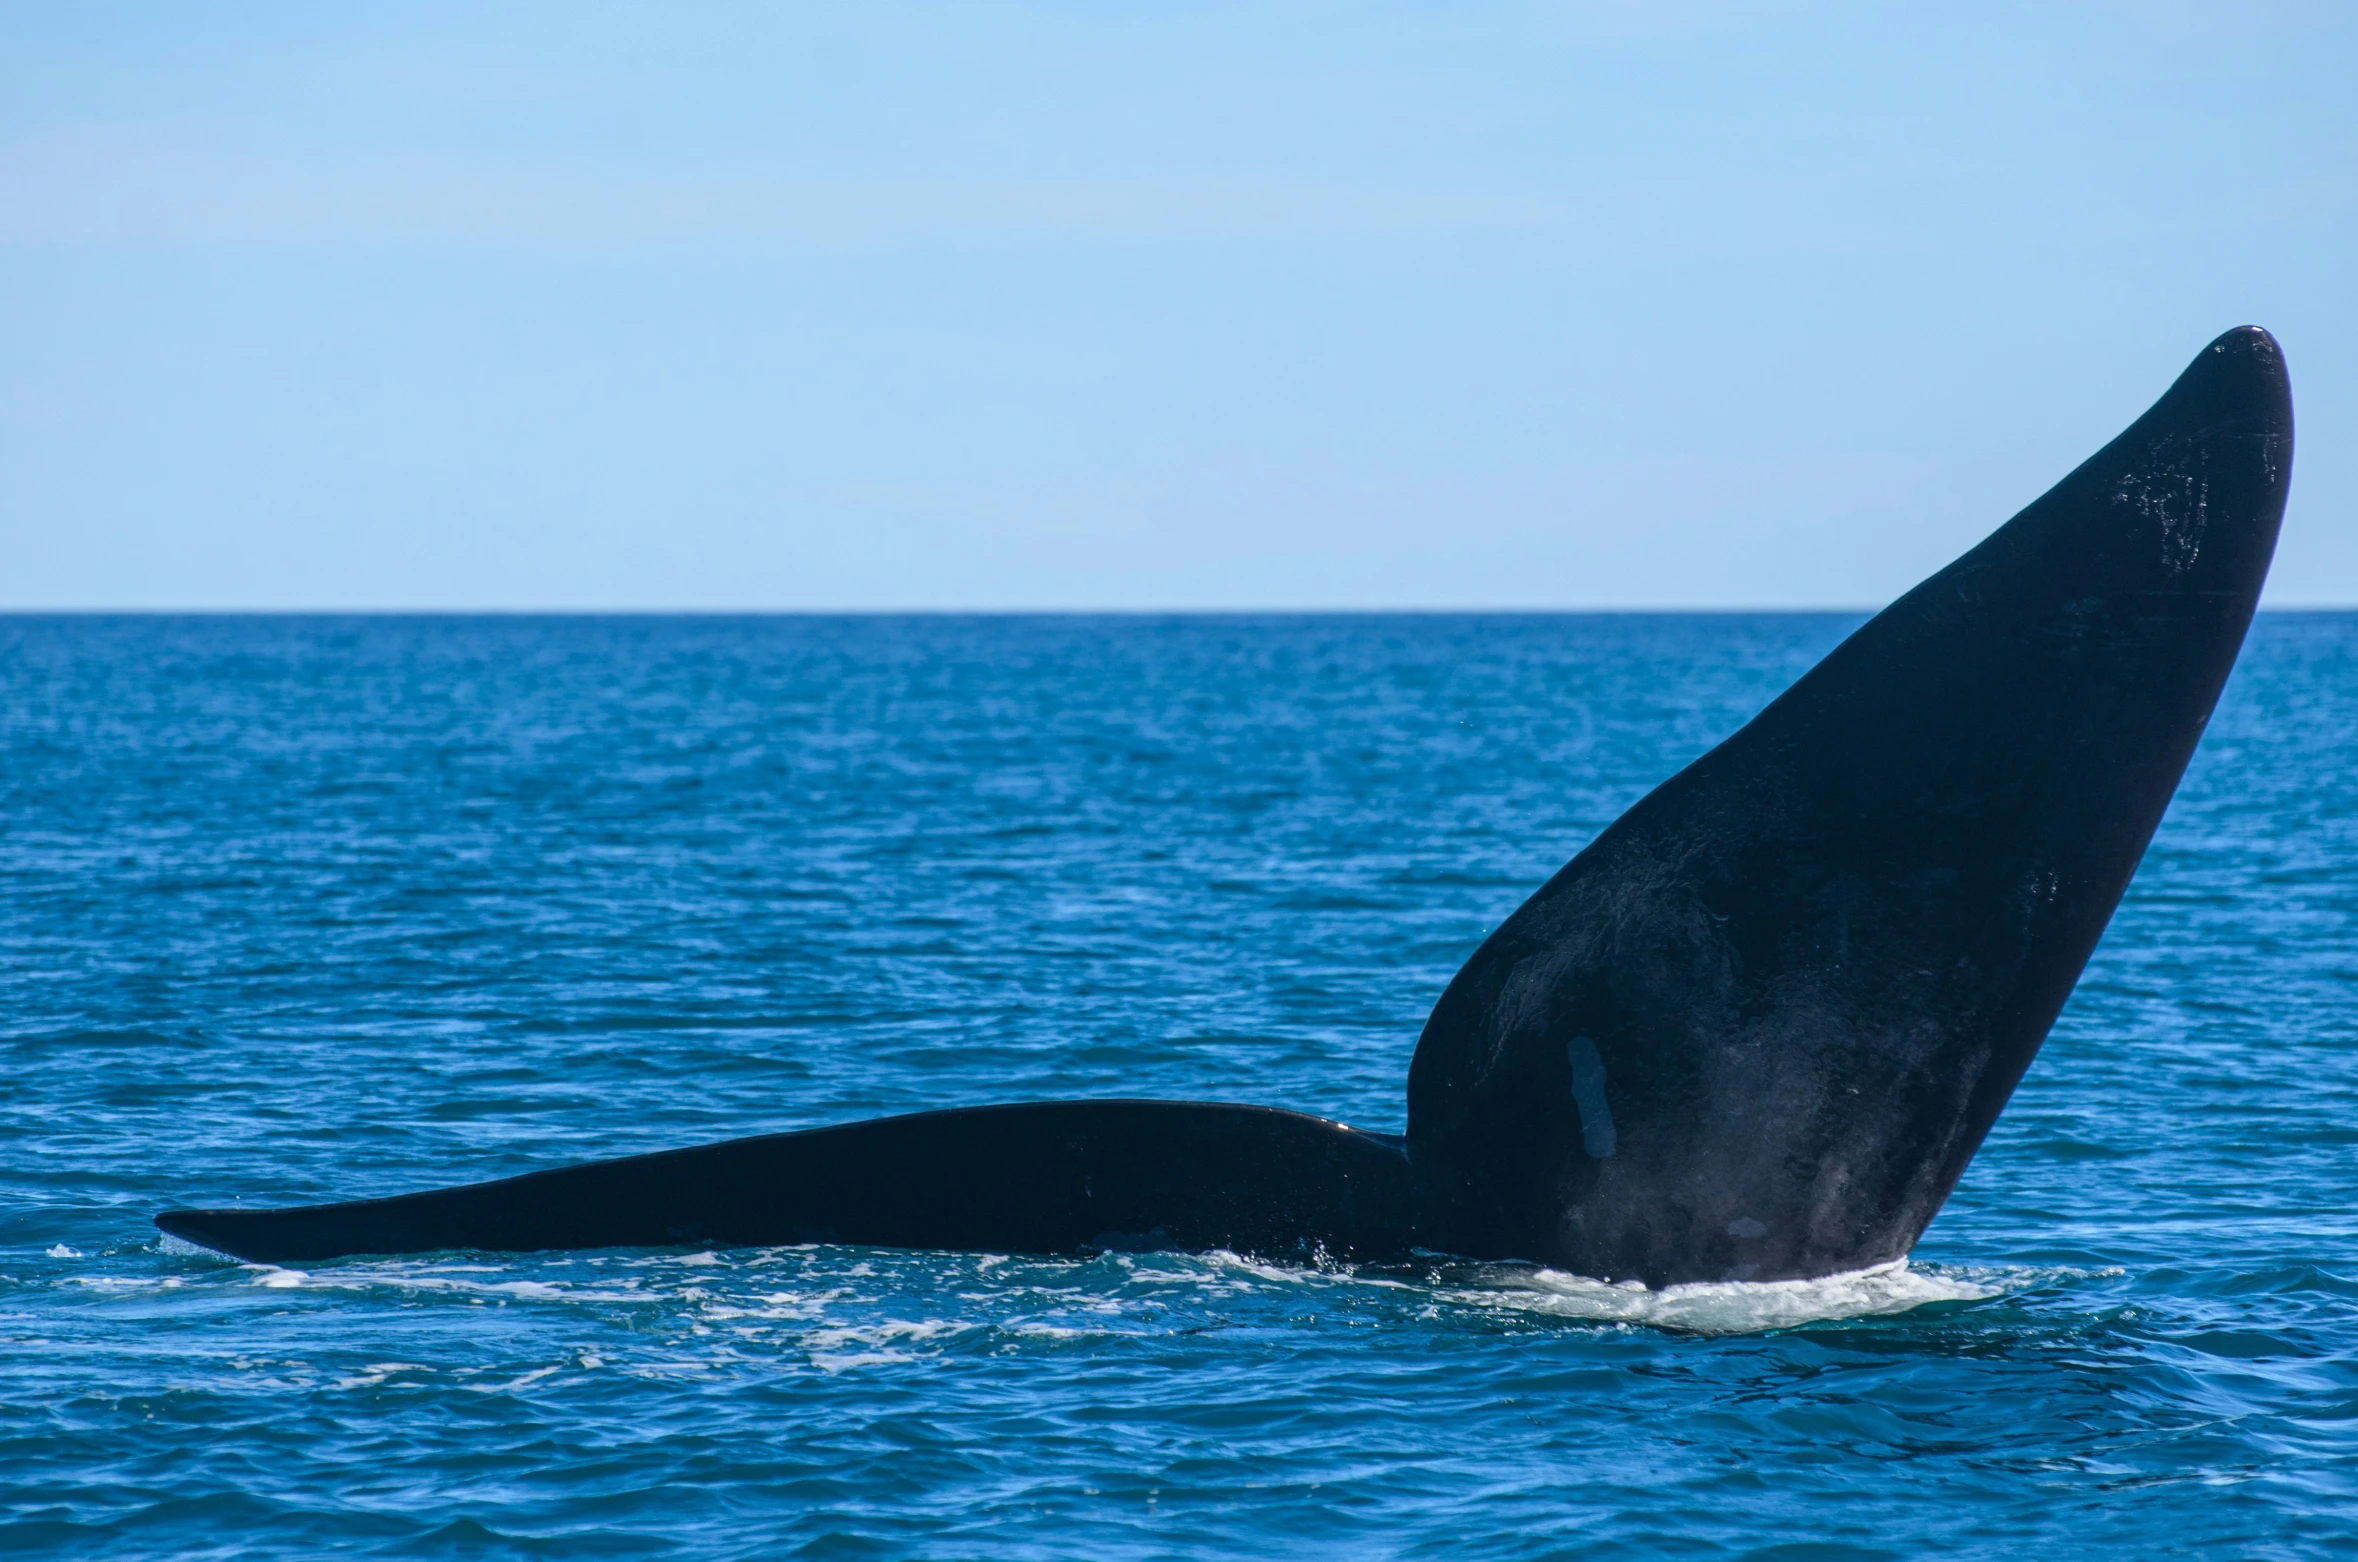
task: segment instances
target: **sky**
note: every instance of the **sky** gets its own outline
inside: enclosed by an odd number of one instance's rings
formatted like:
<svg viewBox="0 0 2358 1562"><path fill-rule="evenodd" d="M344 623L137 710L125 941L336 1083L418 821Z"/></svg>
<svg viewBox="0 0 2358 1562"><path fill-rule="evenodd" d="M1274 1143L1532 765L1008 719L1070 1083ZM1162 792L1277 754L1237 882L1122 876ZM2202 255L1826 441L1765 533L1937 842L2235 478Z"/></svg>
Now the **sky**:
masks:
<svg viewBox="0 0 2358 1562"><path fill-rule="evenodd" d="M2279 335L2293 373L2300 443L2271 606L2358 603L2358 6L2272 4L1193 3L240 4L73 6L0 0L0 609L1230 609L1875 607L2023 507L2140 413L2218 331L2255 321Z"/></svg>

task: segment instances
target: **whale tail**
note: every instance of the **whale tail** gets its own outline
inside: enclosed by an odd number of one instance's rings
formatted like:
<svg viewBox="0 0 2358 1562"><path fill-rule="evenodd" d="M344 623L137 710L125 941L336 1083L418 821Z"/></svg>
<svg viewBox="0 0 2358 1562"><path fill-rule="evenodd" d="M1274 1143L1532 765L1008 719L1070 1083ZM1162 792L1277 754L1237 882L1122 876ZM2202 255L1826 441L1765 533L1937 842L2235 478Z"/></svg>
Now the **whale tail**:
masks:
<svg viewBox="0 0 2358 1562"><path fill-rule="evenodd" d="M2280 351L2266 331L2243 327L2215 340L2143 418L1985 541L1871 620L1733 736L1639 801L1497 929L1450 984L1425 1027L1410 1070L1408 1143L1447 1248L1556 1262L1592 1275L1662 1281L1816 1275L1903 1256L1933 1216L2031 1061L2115 908L2202 732L2251 620L2277 536L2292 456L2291 400Z"/></svg>
<svg viewBox="0 0 2358 1562"><path fill-rule="evenodd" d="M554 1170L496 1183L302 1210L166 1212L163 1229L247 1258L314 1259L366 1252L828 1240L900 1246L1046 1251L1131 1243L1389 1258L1421 1248L1544 1261L1590 1275L1654 1282L1819 1276L1903 1256L1929 1222L2033 1058L2117 904L2202 732L2253 614L2281 518L2292 450L2289 390L2275 341L2251 327L2215 340L2145 417L1989 538L1870 621L1740 731L1637 803L1500 926L1446 988L1410 1067L1407 1145L1289 1112L1180 1103L1080 1102L940 1112Z"/></svg>

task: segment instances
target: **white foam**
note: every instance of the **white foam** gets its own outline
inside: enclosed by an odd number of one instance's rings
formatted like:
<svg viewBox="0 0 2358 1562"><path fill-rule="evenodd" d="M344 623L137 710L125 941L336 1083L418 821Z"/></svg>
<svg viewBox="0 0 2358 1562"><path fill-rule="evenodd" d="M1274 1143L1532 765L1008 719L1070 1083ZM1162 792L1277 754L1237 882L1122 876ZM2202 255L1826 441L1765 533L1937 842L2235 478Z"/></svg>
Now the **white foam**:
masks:
<svg viewBox="0 0 2358 1562"><path fill-rule="evenodd" d="M1931 1303L1976 1301L2000 1294L2001 1287L1915 1270L1903 1259L1862 1270L1805 1280L1679 1284L1656 1290L1634 1281L1614 1283L1542 1269L1498 1269L1483 1274L1484 1285L1441 1291L1443 1298L1463 1304L1503 1306L1560 1317L1648 1326L1701 1334L1751 1333L1820 1322L1903 1313Z"/></svg>
<svg viewBox="0 0 2358 1562"><path fill-rule="evenodd" d="M1020 1321L1013 1324L1002 1326L1005 1331L1020 1337L1065 1340L1097 1337L1092 1332L1033 1321Z"/></svg>
<svg viewBox="0 0 2358 1562"><path fill-rule="evenodd" d="M365 1365L358 1374L337 1380L333 1386L341 1390L378 1387L396 1374L413 1373L431 1373L434 1369L420 1364L390 1362Z"/></svg>
<svg viewBox="0 0 2358 1562"><path fill-rule="evenodd" d="M506 1383L485 1385L465 1385L471 1391L484 1394L509 1393L529 1386L563 1370L562 1365L552 1365L527 1372Z"/></svg>
<svg viewBox="0 0 2358 1562"><path fill-rule="evenodd" d="M905 1343L919 1343L972 1330L974 1324L949 1320L891 1321L865 1327L832 1327L809 1331L803 1342L813 1365L832 1374L850 1368L898 1363L909 1360L911 1353L898 1347Z"/></svg>
<svg viewBox="0 0 2358 1562"><path fill-rule="evenodd" d="M474 1281L463 1276L506 1272L500 1265L440 1265L418 1268L377 1263L347 1267L325 1274L268 1265L246 1265L252 1284L264 1288L348 1292L393 1291L407 1293L463 1294L479 1304L485 1301L644 1305L662 1300L661 1294L633 1290L636 1281L626 1282L621 1288L589 1289L536 1280Z"/></svg>

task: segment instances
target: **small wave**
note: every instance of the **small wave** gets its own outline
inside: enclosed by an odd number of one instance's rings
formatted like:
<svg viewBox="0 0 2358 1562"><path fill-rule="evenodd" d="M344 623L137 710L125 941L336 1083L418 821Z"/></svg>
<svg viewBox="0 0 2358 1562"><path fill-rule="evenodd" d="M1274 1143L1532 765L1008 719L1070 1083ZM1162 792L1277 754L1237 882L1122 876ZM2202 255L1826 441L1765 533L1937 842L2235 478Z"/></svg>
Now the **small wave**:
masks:
<svg viewBox="0 0 2358 1562"><path fill-rule="evenodd" d="M480 1394L495 1394L512 1393L530 1386L565 1370L563 1363L541 1367L525 1372L510 1381L494 1384L475 1384L463 1385L468 1391Z"/></svg>
<svg viewBox="0 0 2358 1562"><path fill-rule="evenodd" d="M387 1362L366 1364L359 1372L337 1380L332 1386L339 1390L371 1388L380 1386L394 1376L408 1374L431 1374L436 1369L419 1363Z"/></svg>
<svg viewBox="0 0 2358 1562"><path fill-rule="evenodd" d="M893 1320L874 1325L826 1327L809 1332L803 1340L813 1366L832 1373L855 1367L898 1364L910 1360L913 1352L904 1348L967 1332L976 1326L963 1321L930 1319L913 1321Z"/></svg>
<svg viewBox="0 0 2358 1562"><path fill-rule="evenodd" d="M1543 1269L1496 1269L1483 1274L1486 1285L1442 1290L1444 1299L1463 1304L1499 1306L1581 1320L1633 1324L1697 1334L1754 1333L1808 1324L1904 1313L1929 1304L1980 1301L2002 1294L2006 1287L1912 1268L1906 1258L1866 1269L1812 1279L1751 1282L1697 1282L1652 1289L1639 1282L1609 1282Z"/></svg>

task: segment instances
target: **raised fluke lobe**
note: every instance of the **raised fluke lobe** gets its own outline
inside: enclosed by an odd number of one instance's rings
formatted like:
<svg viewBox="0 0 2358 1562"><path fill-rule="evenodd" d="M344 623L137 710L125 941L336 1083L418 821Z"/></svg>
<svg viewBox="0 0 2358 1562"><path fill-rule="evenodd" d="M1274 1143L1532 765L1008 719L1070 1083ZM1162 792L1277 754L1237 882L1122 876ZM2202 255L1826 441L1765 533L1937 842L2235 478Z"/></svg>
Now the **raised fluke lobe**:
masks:
<svg viewBox="0 0 2358 1562"><path fill-rule="evenodd" d="M2272 554L2292 458L2290 395L2278 347L2264 331L2244 327L2214 341L2147 415L2005 526L1869 622L1732 737L1639 801L1498 928L1441 995L1411 1064L1406 1143L1270 1108L1130 1101L1053 1103L929 1113L587 1165L393 1199L283 1211L169 1211L157 1223L178 1236L247 1258L285 1262L370 1252L812 1241L1041 1253L1143 1245L1380 1260L1427 1249L1648 1281L1799 1278L1862 1268L1904 1255L1937 1210L2038 1049L2138 864L2237 655Z"/></svg>
<svg viewBox="0 0 2358 1562"><path fill-rule="evenodd" d="M1639 801L1499 928L1452 981L1427 1024L1410 1072L1408 1137L1442 1246L1651 1281L1817 1275L1903 1256L1939 1207L2046 1035L2127 884L2197 742L2250 621L2275 541L2292 451L2289 391L2274 340L2251 328L2216 340L2147 415L1999 531L1866 624L1735 735ZM1591 1039L1617 1126L1614 1156L1583 1154L1582 1083L1562 1039Z"/></svg>

